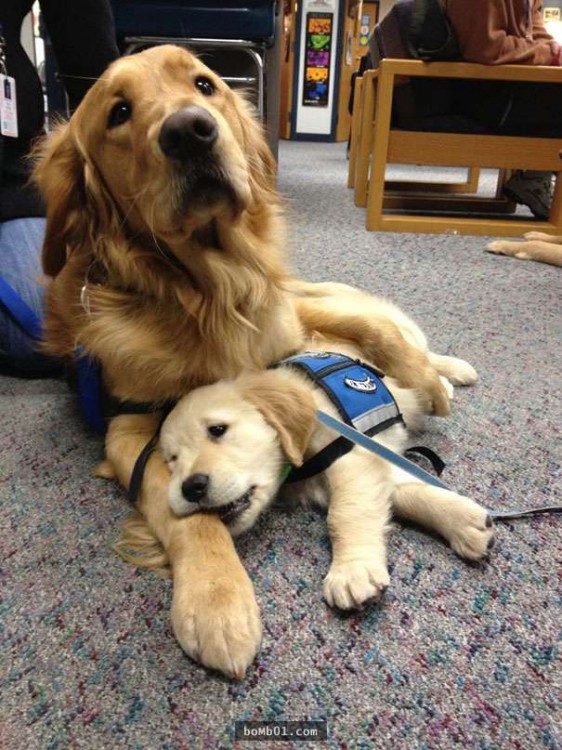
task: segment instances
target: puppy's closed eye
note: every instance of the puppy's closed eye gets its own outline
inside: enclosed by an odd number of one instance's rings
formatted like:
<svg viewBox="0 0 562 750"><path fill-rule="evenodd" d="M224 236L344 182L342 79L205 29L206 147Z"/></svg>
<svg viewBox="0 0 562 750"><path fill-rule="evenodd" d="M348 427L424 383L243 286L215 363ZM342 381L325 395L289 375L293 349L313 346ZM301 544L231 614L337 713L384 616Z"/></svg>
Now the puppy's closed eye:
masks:
<svg viewBox="0 0 562 750"><path fill-rule="evenodd" d="M164 451L162 456L164 461L168 466L171 470L172 469L177 460L178 456L175 454L168 454Z"/></svg>

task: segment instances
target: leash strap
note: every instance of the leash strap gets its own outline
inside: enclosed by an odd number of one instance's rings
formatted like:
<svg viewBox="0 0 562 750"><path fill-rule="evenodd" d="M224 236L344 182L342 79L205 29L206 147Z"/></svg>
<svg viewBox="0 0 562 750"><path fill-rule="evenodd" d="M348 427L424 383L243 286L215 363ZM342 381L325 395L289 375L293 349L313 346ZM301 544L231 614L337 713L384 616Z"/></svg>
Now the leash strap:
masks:
<svg viewBox="0 0 562 750"><path fill-rule="evenodd" d="M449 487L407 459L377 443L348 425L342 423L325 413L319 410L316 415L319 421L354 443L381 457L415 477L427 483L448 491L452 491ZM489 514L496 520L508 520L548 513L562 513L562 505L546 506L526 509L497 510L486 508Z"/></svg>
<svg viewBox="0 0 562 750"><path fill-rule="evenodd" d="M4 278L0 276L0 304L5 310L15 324L26 334L31 338L35 340L41 340L42 336L42 326L41 321L35 312L8 283Z"/></svg>
<svg viewBox="0 0 562 750"><path fill-rule="evenodd" d="M391 463L401 469L412 475L418 479L441 489L450 490L444 483L401 455L397 454L351 427L323 412L318 410L316 414L319 421L328 427L334 430L351 442L357 444Z"/></svg>

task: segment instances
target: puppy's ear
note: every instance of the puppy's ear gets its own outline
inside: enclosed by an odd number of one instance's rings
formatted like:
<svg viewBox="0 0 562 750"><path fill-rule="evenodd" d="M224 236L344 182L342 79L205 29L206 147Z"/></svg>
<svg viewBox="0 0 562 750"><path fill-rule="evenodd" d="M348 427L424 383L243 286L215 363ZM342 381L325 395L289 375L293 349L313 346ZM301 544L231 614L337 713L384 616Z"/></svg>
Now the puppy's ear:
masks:
<svg viewBox="0 0 562 750"><path fill-rule="evenodd" d="M50 276L56 276L64 266L67 258L67 247L72 247L83 242L87 228L80 207L84 205L84 163L71 135L69 123L60 123L50 135L40 141L34 150L35 167L33 173L33 180L38 187L45 201L47 209L47 224L42 259L44 272Z"/></svg>
<svg viewBox="0 0 562 750"><path fill-rule="evenodd" d="M316 419L316 407L311 392L297 381L285 377L280 373L267 371L250 375L244 380L243 397L258 409L267 423L277 431L283 449L290 462L295 466L302 466L303 458L314 428Z"/></svg>

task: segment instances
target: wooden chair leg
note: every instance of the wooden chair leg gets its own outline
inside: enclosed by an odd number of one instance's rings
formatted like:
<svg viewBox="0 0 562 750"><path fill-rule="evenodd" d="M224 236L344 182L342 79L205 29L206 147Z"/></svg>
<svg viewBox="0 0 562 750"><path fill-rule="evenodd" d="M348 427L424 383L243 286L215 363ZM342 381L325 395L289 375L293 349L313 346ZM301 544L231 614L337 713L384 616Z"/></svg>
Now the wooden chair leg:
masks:
<svg viewBox="0 0 562 750"><path fill-rule="evenodd" d="M480 173L480 168L472 167L468 169L466 185L466 193L477 193L479 185Z"/></svg>
<svg viewBox="0 0 562 750"><path fill-rule="evenodd" d="M362 89L363 81L362 77L357 77L355 80L353 101L354 103L353 108L351 130L350 147L348 171L348 180L347 184L348 188L354 188L355 184L358 148L361 130L361 123Z"/></svg>
<svg viewBox="0 0 562 750"><path fill-rule="evenodd" d="M357 163L354 198L356 206L364 207L366 205L373 138L373 116L375 97L374 71L368 71L363 75L362 96L362 110L359 145L359 152L357 156Z"/></svg>
<svg viewBox="0 0 562 750"><path fill-rule="evenodd" d="M375 230L381 228L386 168L391 121L394 75L392 74L380 76L376 84L375 116L373 134L372 162L371 167L366 216L366 226L368 230ZM366 88L375 88L375 82Z"/></svg>
<svg viewBox="0 0 562 750"><path fill-rule="evenodd" d="M496 199L499 199L503 197L503 188L505 184L509 179L513 173L513 170L507 169L498 169L498 176L496 194Z"/></svg>

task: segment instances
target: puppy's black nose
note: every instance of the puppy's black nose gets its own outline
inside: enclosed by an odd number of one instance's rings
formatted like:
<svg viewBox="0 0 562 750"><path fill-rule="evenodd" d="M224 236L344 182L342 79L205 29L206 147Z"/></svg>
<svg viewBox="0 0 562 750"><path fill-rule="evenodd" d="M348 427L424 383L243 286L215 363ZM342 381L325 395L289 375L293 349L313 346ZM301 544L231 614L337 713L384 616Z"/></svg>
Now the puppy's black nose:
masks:
<svg viewBox="0 0 562 750"><path fill-rule="evenodd" d="M209 476L201 473L195 473L188 477L182 484L182 494L187 501L194 502L198 502L204 498L207 492L209 484Z"/></svg>
<svg viewBox="0 0 562 750"><path fill-rule="evenodd" d="M161 126L159 137L159 144L162 151L166 156L180 161L184 161L196 155L209 151L213 146L218 136L218 128L216 120L206 110L201 107L193 105L179 110L168 116Z"/></svg>

